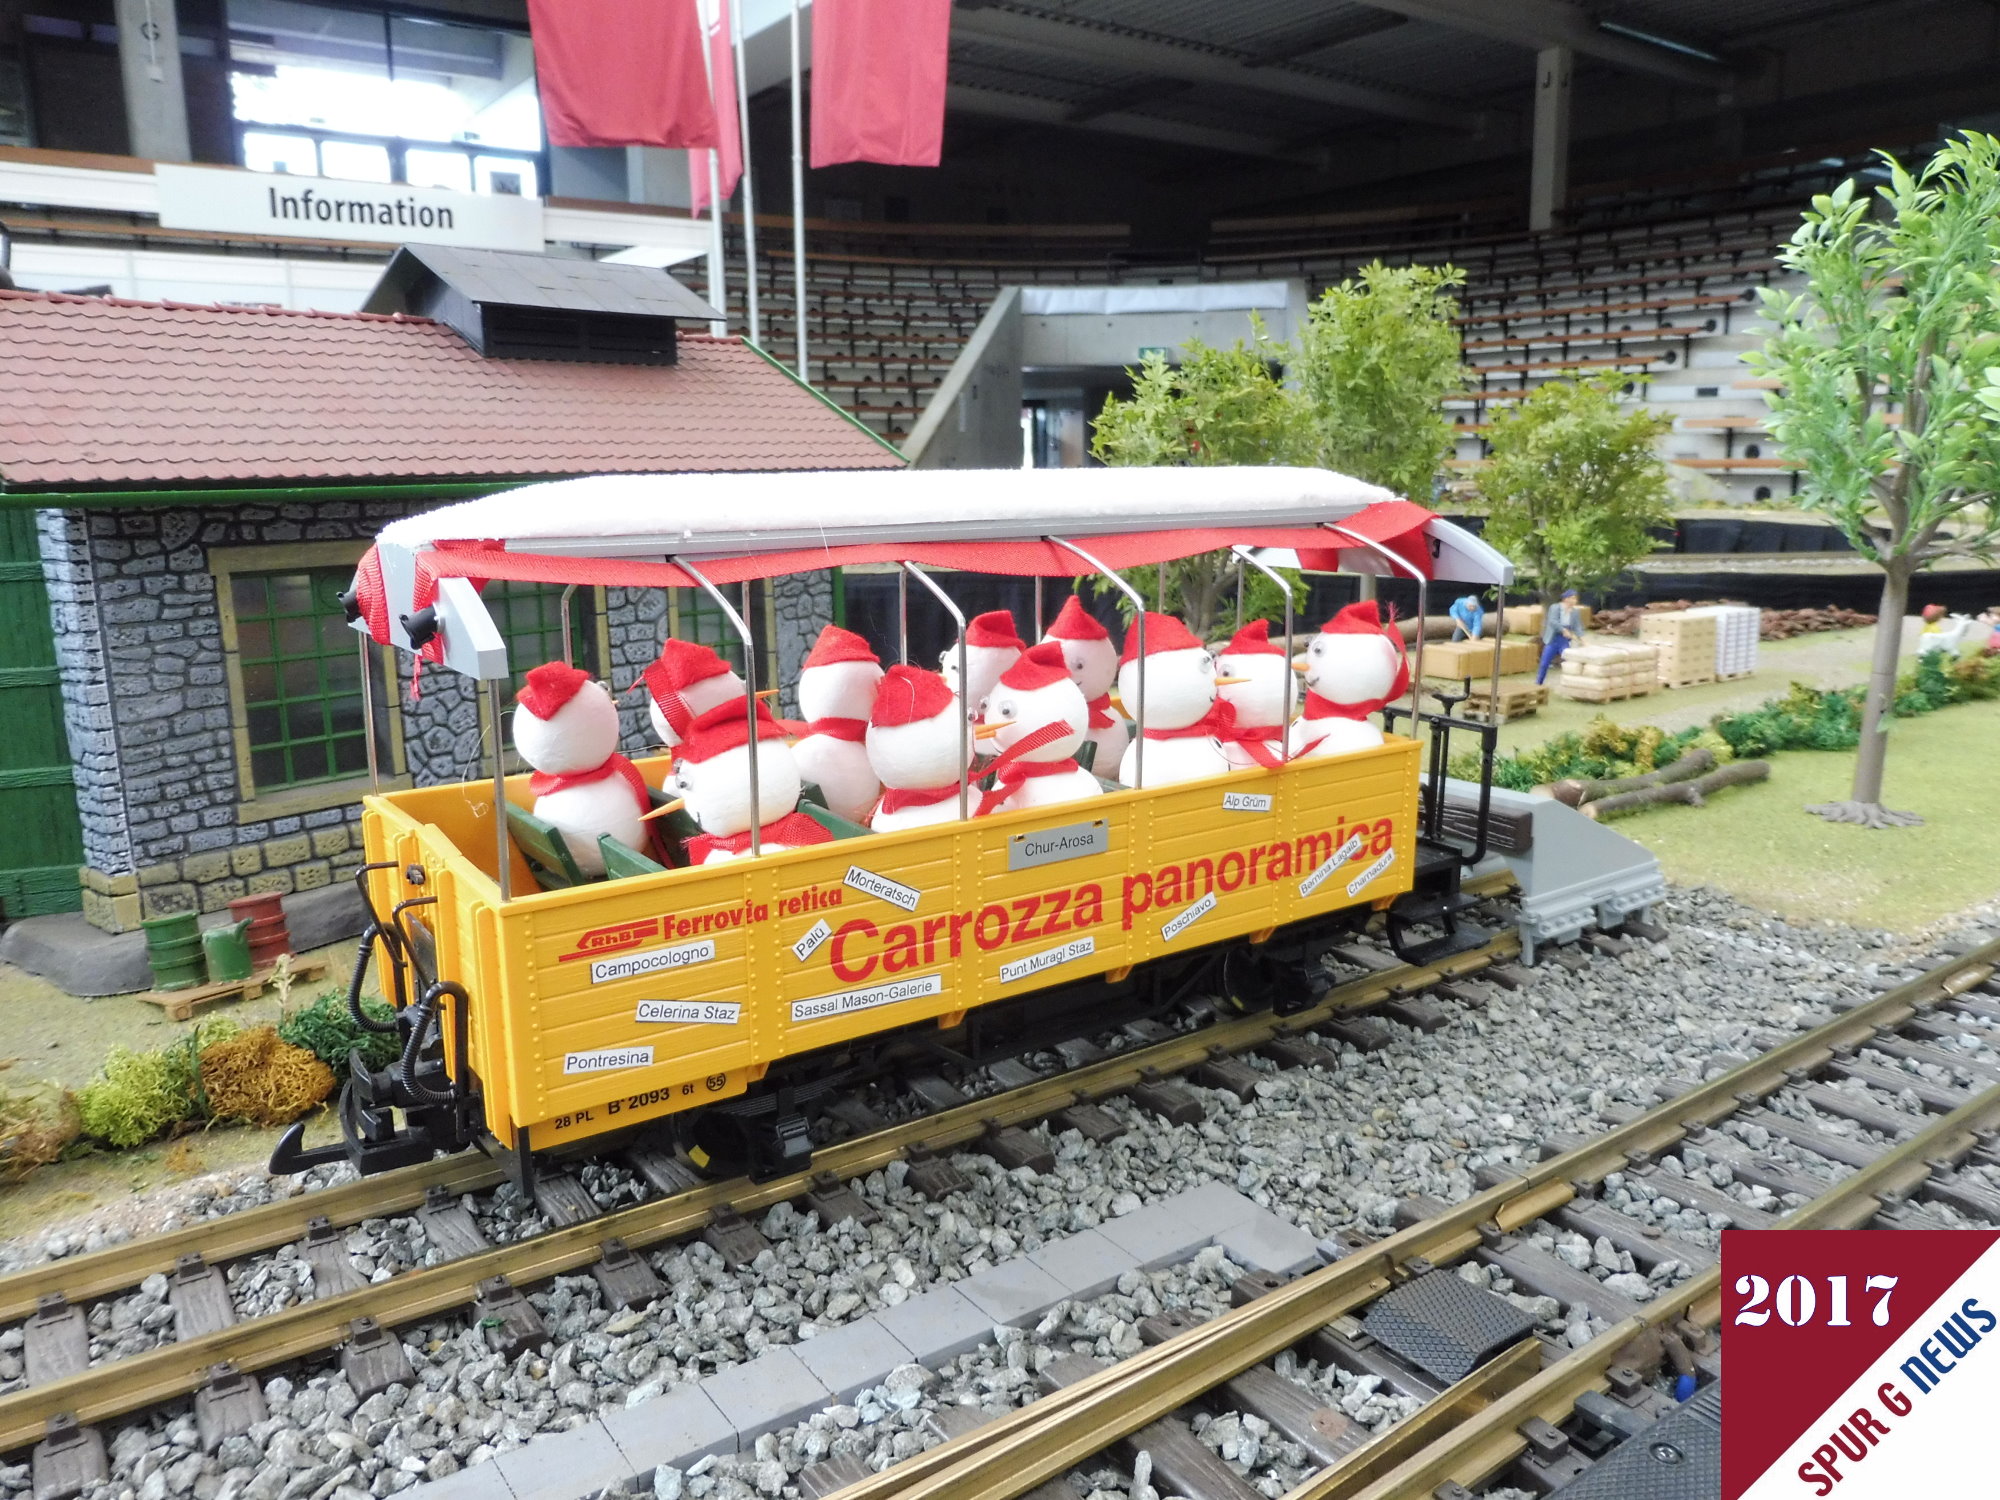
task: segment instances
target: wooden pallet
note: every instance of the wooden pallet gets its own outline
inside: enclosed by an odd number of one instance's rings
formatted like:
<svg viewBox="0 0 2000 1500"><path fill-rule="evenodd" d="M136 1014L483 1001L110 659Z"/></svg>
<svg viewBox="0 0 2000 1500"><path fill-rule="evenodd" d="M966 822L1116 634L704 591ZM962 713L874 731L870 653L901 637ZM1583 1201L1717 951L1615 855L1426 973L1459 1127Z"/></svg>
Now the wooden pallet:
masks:
<svg viewBox="0 0 2000 1500"><path fill-rule="evenodd" d="M1458 715L1476 722L1503 724L1511 720L1531 715L1548 702L1550 690L1547 684L1503 682L1498 703L1498 715L1494 715L1490 690L1477 690L1454 710Z"/></svg>
<svg viewBox="0 0 2000 1500"><path fill-rule="evenodd" d="M1663 689L1674 690L1711 684L1717 680L1716 674L1710 673L1670 679L1664 670L1660 673L1658 685Z"/></svg>
<svg viewBox="0 0 2000 1500"><path fill-rule="evenodd" d="M257 996L270 986L277 970L274 965L254 973L246 979L223 981L173 990L150 990L138 993L135 998L162 1007L168 1019L175 1021L191 1020L196 1009L223 1000L238 1000ZM328 968L327 960L293 958L289 975L293 982L311 981L322 976Z"/></svg>
<svg viewBox="0 0 2000 1500"><path fill-rule="evenodd" d="M1556 691L1560 696L1575 701L1601 703L1650 695L1657 689L1656 681L1650 677L1626 680L1565 678L1558 681Z"/></svg>
<svg viewBox="0 0 2000 1500"><path fill-rule="evenodd" d="M1714 680L1718 682L1729 682L1747 679L1754 675L1754 670L1732 673L1717 673Z"/></svg>

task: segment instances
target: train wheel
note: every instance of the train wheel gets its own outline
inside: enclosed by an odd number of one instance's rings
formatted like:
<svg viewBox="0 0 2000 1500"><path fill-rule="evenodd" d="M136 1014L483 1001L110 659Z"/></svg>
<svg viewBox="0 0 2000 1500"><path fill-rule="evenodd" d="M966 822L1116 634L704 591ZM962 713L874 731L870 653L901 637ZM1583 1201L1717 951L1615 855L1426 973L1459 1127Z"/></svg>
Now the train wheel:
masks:
<svg viewBox="0 0 2000 1500"><path fill-rule="evenodd" d="M1220 967L1220 995L1224 1003L1239 1014L1249 1014L1272 1008L1276 987L1272 966L1259 950L1247 944L1237 944L1224 951Z"/></svg>

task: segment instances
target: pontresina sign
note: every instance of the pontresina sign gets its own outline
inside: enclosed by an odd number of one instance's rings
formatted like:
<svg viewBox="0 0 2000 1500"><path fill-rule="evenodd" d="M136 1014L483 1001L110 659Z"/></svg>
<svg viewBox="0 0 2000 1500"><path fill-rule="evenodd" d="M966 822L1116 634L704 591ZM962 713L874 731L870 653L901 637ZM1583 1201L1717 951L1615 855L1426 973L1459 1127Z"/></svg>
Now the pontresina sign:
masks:
<svg viewBox="0 0 2000 1500"><path fill-rule="evenodd" d="M473 194L444 189L164 164L155 165L161 226L263 236L276 235L400 244L421 243L540 252L544 246L543 202L538 198Z"/></svg>

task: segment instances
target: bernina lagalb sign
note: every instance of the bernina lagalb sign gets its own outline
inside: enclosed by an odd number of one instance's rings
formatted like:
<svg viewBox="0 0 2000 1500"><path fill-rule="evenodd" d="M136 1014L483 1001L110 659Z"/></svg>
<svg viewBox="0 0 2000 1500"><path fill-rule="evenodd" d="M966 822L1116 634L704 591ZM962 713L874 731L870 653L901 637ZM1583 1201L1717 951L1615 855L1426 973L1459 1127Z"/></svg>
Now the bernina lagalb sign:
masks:
<svg viewBox="0 0 2000 1500"><path fill-rule="evenodd" d="M444 189L163 164L155 165L161 227L399 244L424 243L481 248L539 251L544 247L543 203L539 198L465 193Z"/></svg>

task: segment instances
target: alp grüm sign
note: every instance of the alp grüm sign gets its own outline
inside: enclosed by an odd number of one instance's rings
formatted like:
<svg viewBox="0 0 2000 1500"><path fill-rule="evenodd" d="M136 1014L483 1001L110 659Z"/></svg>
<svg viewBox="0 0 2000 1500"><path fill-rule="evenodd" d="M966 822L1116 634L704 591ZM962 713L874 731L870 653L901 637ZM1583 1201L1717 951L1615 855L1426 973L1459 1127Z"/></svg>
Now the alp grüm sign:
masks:
<svg viewBox="0 0 2000 1500"><path fill-rule="evenodd" d="M539 198L465 193L444 189L163 164L154 167L162 227L401 244L421 243L540 252L544 245L543 204Z"/></svg>

